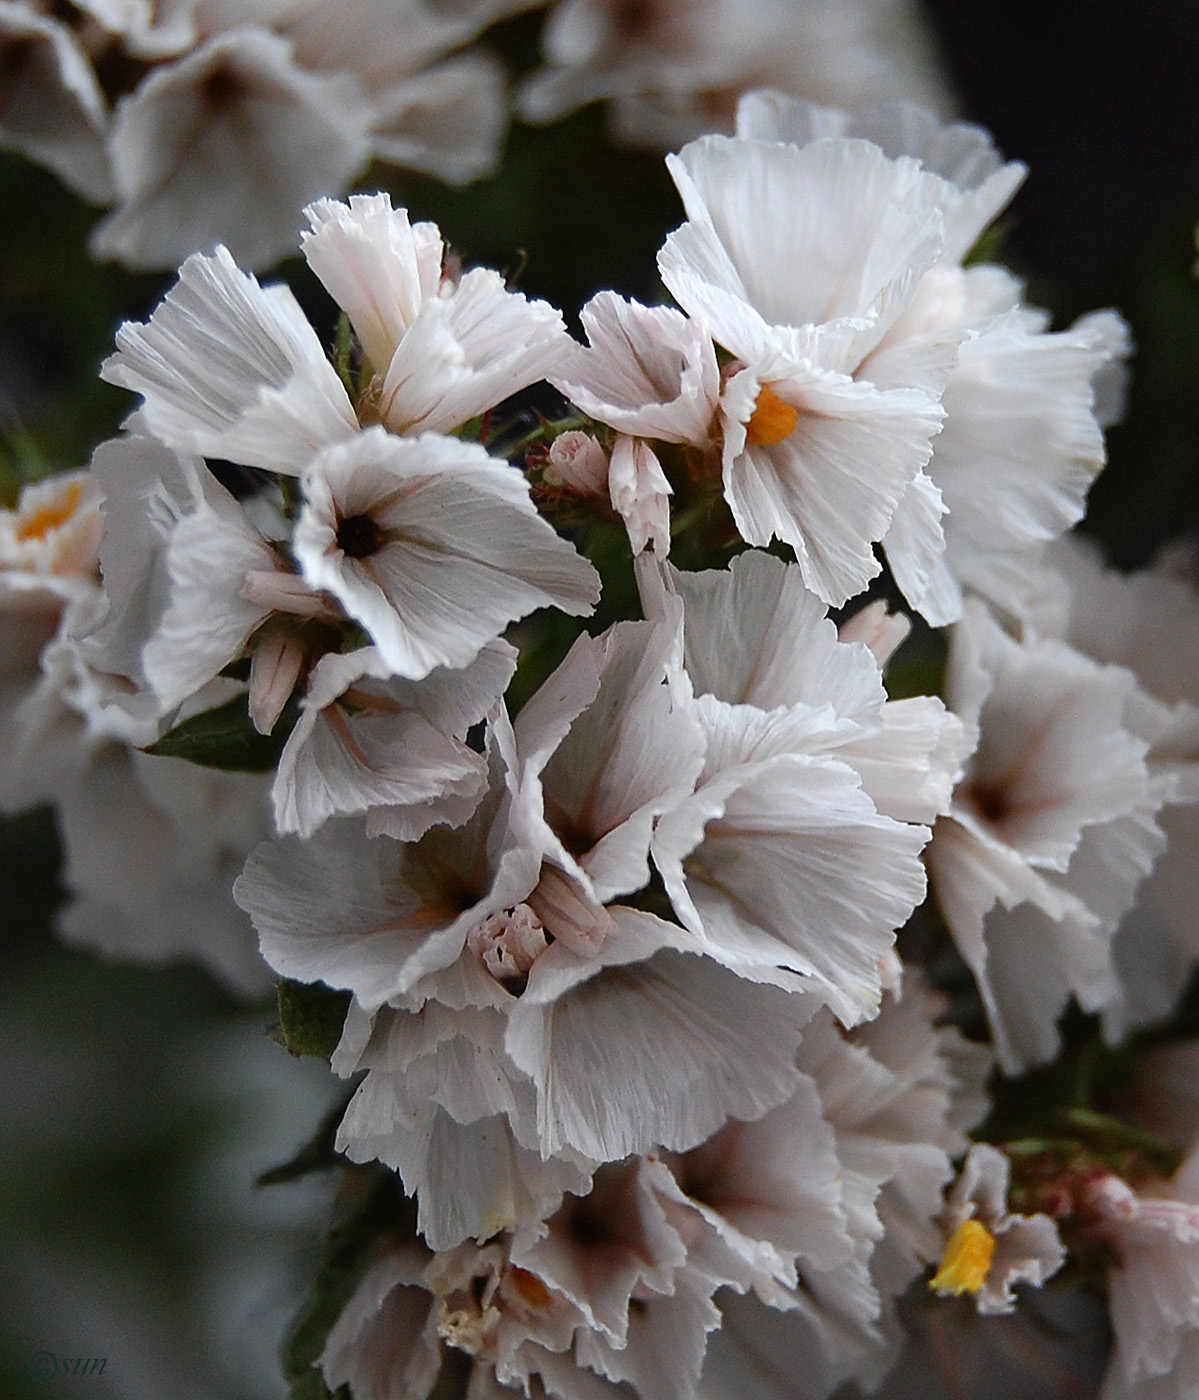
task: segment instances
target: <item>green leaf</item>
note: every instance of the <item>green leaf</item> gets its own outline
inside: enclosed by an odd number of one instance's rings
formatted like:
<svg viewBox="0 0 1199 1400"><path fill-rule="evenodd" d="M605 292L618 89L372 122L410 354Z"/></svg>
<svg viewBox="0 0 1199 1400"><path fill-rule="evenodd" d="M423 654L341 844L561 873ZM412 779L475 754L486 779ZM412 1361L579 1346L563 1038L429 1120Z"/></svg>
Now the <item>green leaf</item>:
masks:
<svg viewBox="0 0 1199 1400"><path fill-rule="evenodd" d="M332 989L323 983L308 984L286 979L278 983L277 996L280 1029L285 1046L294 1056L311 1056L329 1060L338 1043L351 998L351 992Z"/></svg>
<svg viewBox="0 0 1199 1400"><path fill-rule="evenodd" d="M283 748L298 716L298 704L289 702L271 734L263 736L254 728L248 712L248 696L243 694L214 709L202 712L180 723L142 751L153 755L176 757L198 765L228 771L269 773L276 768Z"/></svg>

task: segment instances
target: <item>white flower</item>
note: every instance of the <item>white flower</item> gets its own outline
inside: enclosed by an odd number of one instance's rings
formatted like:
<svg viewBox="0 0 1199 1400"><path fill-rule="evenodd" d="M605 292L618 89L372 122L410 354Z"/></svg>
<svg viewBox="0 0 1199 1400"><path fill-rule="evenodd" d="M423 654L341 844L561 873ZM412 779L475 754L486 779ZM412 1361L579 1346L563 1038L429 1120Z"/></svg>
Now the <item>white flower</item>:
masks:
<svg viewBox="0 0 1199 1400"><path fill-rule="evenodd" d="M880 568L871 547L885 536L900 502L927 462L942 419L938 385L875 383L862 363L878 348L913 296L922 275L942 256L945 183L908 158L891 161L875 146L856 140L821 140L803 148L780 143L705 137L668 160L690 220L668 238L658 258L663 279L680 304L740 363L730 366L722 402L724 487L739 532L752 544L779 538L794 547L808 587L837 605L861 590Z"/></svg>
<svg viewBox="0 0 1199 1400"><path fill-rule="evenodd" d="M251 858L237 892L260 930L264 954L285 975L350 987L364 1013L379 1012L373 1037L348 1025L339 1070L369 1067L338 1140L355 1157L379 1156L399 1168L421 1201L422 1228L438 1246L485 1231L499 1207L468 1161L484 1128L530 1199L545 1195L535 1160L612 1160L659 1145L685 1151L733 1114L755 1117L786 1097L795 1084L794 1046L814 1007L805 995L753 984L690 950L697 946L685 929L618 901L649 883L648 849L655 819L689 791L702 760L700 732L666 681L676 639L670 627L629 623L599 639L581 638L564 664L524 706L513 734L500 714L493 722L490 789L470 821L453 831L435 827L414 845L370 838L353 822L332 823L306 841L264 846ZM437 1142L437 1162L462 1156L463 1167L439 1172L430 1156ZM424 1124L423 1145L403 1131L415 1113Z"/></svg>
<svg viewBox="0 0 1199 1400"><path fill-rule="evenodd" d="M512 620L550 604L576 615L590 611L599 593L594 569L535 512L525 478L515 469L488 456L482 447L429 433L412 439L394 437L377 426L317 455L303 478L305 502L292 545L305 579L313 588L327 590L367 629L385 661L397 675L417 680L437 666L463 667Z"/></svg>
<svg viewBox="0 0 1199 1400"><path fill-rule="evenodd" d="M1005 635L979 602L968 602L954 633L947 684L949 704L979 735L978 748L955 794L949 817L938 823L928 860L942 913L979 986L1001 1063L1009 1074L1052 1057L1058 1044L1055 1022L1071 993L1085 1010L1098 1011L1117 996L1110 951L1112 933L1165 843L1154 819L1163 799L1146 766L1147 746L1126 717L1137 684L1128 670L1098 664L1056 640L1017 642Z"/></svg>
<svg viewBox="0 0 1199 1400"><path fill-rule="evenodd" d="M143 395L142 427L177 451L195 452L290 475L300 475L320 449L349 441L363 425L382 423L394 433L448 432L550 372L571 348L559 314L547 304L507 291L497 273L475 268L456 280L442 278L440 236L433 224L410 225L404 210L392 210L388 196L353 197L348 205L322 199L308 210L313 229L304 238L304 255L338 302L346 310L377 375L357 410L290 290L282 285L264 287L238 268L227 250L187 259L176 285L145 324L125 323L117 333L117 352L101 367L104 378Z"/></svg>
<svg viewBox="0 0 1199 1400"><path fill-rule="evenodd" d="M695 710L708 738L705 769L695 793L662 816L654 837L654 855L677 913L707 954L755 980L811 987L849 1025L873 1015L881 992L880 961L925 889L919 853L929 835L923 824L944 808L961 758L960 730L938 703L887 702L877 662L865 646L841 642L820 601L803 587L799 569L752 550L736 559L728 571L670 575L684 605L685 670L700 697Z"/></svg>
<svg viewBox="0 0 1199 1400"><path fill-rule="evenodd" d="M53 170L69 187L93 202L106 202L113 197L112 173L107 144L110 120L104 95L86 52L69 28L32 5L5 0L0 6L0 58L5 68L5 99L0 124L0 143Z"/></svg>
<svg viewBox="0 0 1199 1400"><path fill-rule="evenodd" d="M275 261L293 246L296 212L309 200L332 189L341 190L365 164L369 153L365 113L352 80L308 72L294 65L290 43L262 29L249 27L219 34L175 62L161 66L117 106L111 144L118 207L96 228L91 241L93 254L145 269L176 265L190 254L222 242L244 264L261 267Z"/></svg>
<svg viewBox="0 0 1199 1400"><path fill-rule="evenodd" d="M930 1287L943 1295L973 1292L978 1311L983 1314L1012 1313L1018 1302L1011 1288L1019 1282L1039 1286L1061 1267L1067 1257L1053 1219L1041 1213L1028 1217L1008 1211L1007 1202L1010 1165L1004 1154L987 1144L973 1144L947 1199L942 1221L946 1236L946 1248Z"/></svg>
<svg viewBox="0 0 1199 1400"><path fill-rule="evenodd" d="M1106 1175L1092 1183L1085 1200L1100 1229L1116 1250L1120 1262L1109 1280L1109 1308L1116 1346L1103 1387L1103 1400L1125 1400L1150 1395L1155 1400L1188 1400L1199 1391L1199 1159L1193 1151L1169 1182L1148 1183L1136 1191L1118 1177Z"/></svg>
<svg viewBox="0 0 1199 1400"><path fill-rule="evenodd" d="M348 204L322 199L306 210L312 227L301 239L305 258L352 321L378 378L371 392L371 411L393 432L449 431L548 374L571 349L560 314L549 305L507 290L497 272L476 267L457 279L442 280L440 235L432 224L410 225L404 210L392 210L388 195L352 196Z"/></svg>
<svg viewBox="0 0 1199 1400"><path fill-rule="evenodd" d="M946 419L924 471L916 476L896 510L883 542L889 564L905 596L936 626L960 616L963 590L977 592L1016 617L1025 614L1043 546L1081 518L1087 490L1105 461L1102 428L1115 417L1107 382L1129 352L1128 327L1111 311L1083 317L1068 332L1047 333L1047 316L1020 306L1021 285L1000 267L958 266L987 224L1009 200L1025 174L1021 164L1003 164L985 131L965 124L948 124L909 102L850 113L821 109L771 93L752 93L739 106L738 135L806 147L836 138L869 139L893 160L916 159L938 182L944 234L940 259L924 273L906 307L855 373L882 387L920 385L939 395Z"/></svg>
<svg viewBox="0 0 1199 1400"><path fill-rule="evenodd" d="M469 817L486 786L486 764L462 742L469 727L481 721L507 685L515 668L515 651L499 641L488 643L469 666L459 671L435 670L419 684L395 678L373 648L324 656L312 669L298 720L281 755L273 792L277 831L309 836L327 817L370 810L369 832L384 831L397 839L416 840L438 821L457 826Z"/></svg>

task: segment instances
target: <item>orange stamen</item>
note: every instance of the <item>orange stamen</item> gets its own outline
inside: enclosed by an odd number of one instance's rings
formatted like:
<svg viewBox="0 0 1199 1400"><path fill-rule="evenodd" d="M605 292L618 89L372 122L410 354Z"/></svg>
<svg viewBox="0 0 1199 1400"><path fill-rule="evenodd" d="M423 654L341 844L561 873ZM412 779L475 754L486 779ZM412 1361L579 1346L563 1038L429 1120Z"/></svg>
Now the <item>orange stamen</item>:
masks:
<svg viewBox="0 0 1199 1400"><path fill-rule="evenodd" d="M71 518L78 505L82 490L82 483L75 481L65 488L58 498L35 511L27 518L20 521L16 528L16 539L21 542L44 539L50 531L58 528Z"/></svg>
<svg viewBox="0 0 1199 1400"><path fill-rule="evenodd" d="M754 409L746 428L748 441L754 445L767 446L779 443L793 432L800 417L798 409L785 402L767 385L763 385L756 399Z"/></svg>

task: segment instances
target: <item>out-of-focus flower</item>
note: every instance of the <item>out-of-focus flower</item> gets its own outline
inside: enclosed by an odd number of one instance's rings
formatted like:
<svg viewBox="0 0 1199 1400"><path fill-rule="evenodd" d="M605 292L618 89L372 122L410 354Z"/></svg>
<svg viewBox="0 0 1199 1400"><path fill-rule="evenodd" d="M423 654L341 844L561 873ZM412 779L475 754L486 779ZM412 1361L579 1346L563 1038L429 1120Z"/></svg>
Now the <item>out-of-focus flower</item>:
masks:
<svg viewBox="0 0 1199 1400"><path fill-rule="evenodd" d="M1127 716L1135 703L1136 679L1127 669L1103 666L1055 639L1016 641L1003 632L978 601L971 601L954 631L947 684L948 704L978 734L978 747L930 846L929 865L941 908L957 945L979 984L1000 1062L1009 1073L1052 1058L1059 1044L1055 1021L1072 993L1085 1010L1099 1011L1120 995L1111 960L1111 937L1165 843L1155 820L1164 796L1146 765L1148 746Z"/></svg>
<svg viewBox="0 0 1199 1400"><path fill-rule="evenodd" d="M1084 1202L1097 1230L1114 1249L1118 1262L1109 1279L1109 1306L1116 1345L1102 1391L1104 1400L1186 1400L1199 1392L1199 1154L1193 1152L1170 1180L1144 1184L1137 1190L1111 1173L1093 1180Z"/></svg>
<svg viewBox="0 0 1199 1400"><path fill-rule="evenodd" d="M1042 598L1033 615L1036 626L1050 635L1060 636L1100 662L1129 668L1140 682L1129 703L1126 722L1149 746L1146 758L1152 779L1164 803L1157 820L1169 844L1138 892L1135 904L1121 922L1112 948L1120 986L1119 996L1103 1010L1105 1035L1117 1042L1132 1028L1166 1017L1182 992L1189 967L1199 960L1199 892L1194 874L1199 853L1199 635L1199 596L1192 578L1176 575L1167 556L1151 569L1126 576L1104 567L1096 549L1075 537L1065 537L1050 551L1050 566L1041 583Z"/></svg>
<svg viewBox="0 0 1199 1400"><path fill-rule="evenodd" d="M329 0L254 5L208 0L157 6L146 0L81 0L76 8L6 2L0 5L0 38L16 81L0 130L0 141L49 166L88 199L116 207L92 234L92 252L141 269L173 268L190 254L223 243L245 264L257 268L273 263L290 249L300 209L315 197L340 194L373 157L462 184L493 169L507 120L503 70L492 57L459 51L492 21L525 6L517 0L446 7L419 0L366 0L350 9ZM121 81L106 95L100 76L120 70Z"/></svg>
<svg viewBox="0 0 1199 1400"><path fill-rule="evenodd" d="M546 66L528 79L518 93L518 107L525 120L544 123L593 100L611 99L611 126L619 141L670 149L707 132L731 131L737 95L751 88L771 88L813 101L850 107L881 98L908 97L938 108L947 105L917 10L902 0L654 0L632 7L614 0L562 0L552 10L543 38Z"/></svg>
<svg viewBox="0 0 1199 1400"><path fill-rule="evenodd" d="M1019 1282L1039 1286L1063 1265L1066 1255L1054 1221L1044 1213L1028 1217L1008 1211L1007 1198L1010 1167L1004 1154L986 1144L973 1144L958 1178L949 1192L941 1222L946 1234L946 1245L930 1287L941 1295L973 1293L980 1314L1013 1313L1017 1300L1012 1287Z"/></svg>

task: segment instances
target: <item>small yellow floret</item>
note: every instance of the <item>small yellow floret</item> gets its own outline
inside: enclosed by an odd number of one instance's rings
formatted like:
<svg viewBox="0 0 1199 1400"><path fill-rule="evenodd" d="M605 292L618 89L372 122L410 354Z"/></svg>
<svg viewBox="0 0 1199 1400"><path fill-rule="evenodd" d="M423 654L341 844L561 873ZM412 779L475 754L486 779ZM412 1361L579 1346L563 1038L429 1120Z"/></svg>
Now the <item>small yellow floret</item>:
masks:
<svg viewBox="0 0 1199 1400"><path fill-rule="evenodd" d="M789 436L796 426L800 417L798 409L783 401L768 385L763 385L756 399L754 409L746 428L748 441L754 445L765 446L777 444Z"/></svg>
<svg viewBox="0 0 1199 1400"><path fill-rule="evenodd" d="M15 531L16 539L20 542L44 539L49 532L60 527L69 520L77 508L82 491L81 483L75 480L56 499L38 509L23 519L19 518Z"/></svg>
<svg viewBox="0 0 1199 1400"><path fill-rule="evenodd" d="M976 1292L983 1286L993 1258L995 1247L995 1238L980 1221L968 1219L956 1229L946 1245L937 1272L928 1285L939 1294L957 1296L964 1292Z"/></svg>

